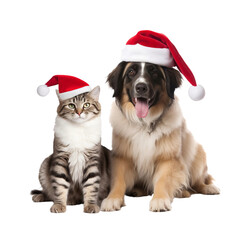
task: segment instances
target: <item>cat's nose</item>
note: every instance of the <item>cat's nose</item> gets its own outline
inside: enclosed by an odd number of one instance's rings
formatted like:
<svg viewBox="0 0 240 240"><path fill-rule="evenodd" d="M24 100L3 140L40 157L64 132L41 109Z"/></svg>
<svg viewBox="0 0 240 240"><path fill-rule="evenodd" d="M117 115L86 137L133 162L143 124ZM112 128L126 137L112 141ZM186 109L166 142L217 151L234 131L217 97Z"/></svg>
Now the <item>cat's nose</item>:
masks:
<svg viewBox="0 0 240 240"><path fill-rule="evenodd" d="M83 109L77 109L76 111L79 116L80 116L83 111Z"/></svg>

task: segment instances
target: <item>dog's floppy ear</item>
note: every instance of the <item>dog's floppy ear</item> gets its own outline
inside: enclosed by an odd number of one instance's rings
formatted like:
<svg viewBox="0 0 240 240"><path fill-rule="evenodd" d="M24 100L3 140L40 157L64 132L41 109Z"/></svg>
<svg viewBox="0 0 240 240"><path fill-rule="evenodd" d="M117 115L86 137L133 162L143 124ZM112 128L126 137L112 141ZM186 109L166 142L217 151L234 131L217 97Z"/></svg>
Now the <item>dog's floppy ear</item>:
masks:
<svg viewBox="0 0 240 240"><path fill-rule="evenodd" d="M126 62L122 61L124 62L119 63L117 67L108 75L107 82L109 83L110 87L112 87L114 91L113 97L120 99L123 87L123 72L126 65Z"/></svg>
<svg viewBox="0 0 240 240"><path fill-rule="evenodd" d="M182 81L182 77L179 71L176 70L172 68L169 68L163 67L164 73L165 73L166 87L167 92L169 97L173 99L174 99L174 93L175 89L179 87L181 85Z"/></svg>

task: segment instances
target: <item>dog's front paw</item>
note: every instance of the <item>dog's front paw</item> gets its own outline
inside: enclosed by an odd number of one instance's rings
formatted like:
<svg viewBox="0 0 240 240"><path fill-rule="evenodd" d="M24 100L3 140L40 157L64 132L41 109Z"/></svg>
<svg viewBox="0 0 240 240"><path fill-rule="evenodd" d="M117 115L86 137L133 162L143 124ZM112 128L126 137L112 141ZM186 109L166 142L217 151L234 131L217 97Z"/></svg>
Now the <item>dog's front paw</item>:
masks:
<svg viewBox="0 0 240 240"><path fill-rule="evenodd" d="M153 198L150 202L150 206L149 210L153 212L158 212L167 211L171 210L171 201L169 199Z"/></svg>
<svg viewBox="0 0 240 240"><path fill-rule="evenodd" d="M123 205L124 207L124 199L122 198L107 198L105 199L104 199L101 205L101 210L104 211L116 211L120 210Z"/></svg>

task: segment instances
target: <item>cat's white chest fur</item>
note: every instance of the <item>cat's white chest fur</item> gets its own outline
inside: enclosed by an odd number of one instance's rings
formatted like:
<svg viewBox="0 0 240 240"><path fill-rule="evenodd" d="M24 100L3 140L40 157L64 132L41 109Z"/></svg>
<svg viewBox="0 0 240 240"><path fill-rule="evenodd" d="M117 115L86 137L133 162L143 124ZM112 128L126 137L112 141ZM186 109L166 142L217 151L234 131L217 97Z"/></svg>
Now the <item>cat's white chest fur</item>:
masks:
<svg viewBox="0 0 240 240"><path fill-rule="evenodd" d="M85 154L100 142L101 134L101 120L100 116L94 118L87 121L83 123L75 123L57 116L55 125L54 129L55 135L64 146L64 151L69 152L69 168L70 172L73 182L77 182L82 183L83 173L87 159Z"/></svg>

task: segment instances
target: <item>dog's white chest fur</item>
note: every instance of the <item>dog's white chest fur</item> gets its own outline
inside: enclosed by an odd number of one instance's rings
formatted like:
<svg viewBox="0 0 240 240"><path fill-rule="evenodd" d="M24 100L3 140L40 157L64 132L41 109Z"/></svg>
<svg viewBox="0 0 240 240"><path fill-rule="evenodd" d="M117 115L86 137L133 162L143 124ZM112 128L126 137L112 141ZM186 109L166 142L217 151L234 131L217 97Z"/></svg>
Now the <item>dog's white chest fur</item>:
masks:
<svg viewBox="0 0 240 240"><path fill-rule="evenodd" d="M135 163L136 169L140 178L142 179L145 178L150 179L153 173L154 169L154 164L153 164L155 152L155 141L158 139L154 136L151 136L150 138L149 134L145 131L137 131L136 134L132 136L131 149L133 159Z"/></svg>
<svg viewBox="0 0 240 240"><path fill-rule="evenodd" d="M70 172L73 182L77 182L81 183L83 176L83 172L87 160L85 156L86 152L91 149L100 142L101 132L101 123L100 116L83 123L79 124L72 122L57 116L55 125L54 129L55 133L55 137L58 137L64 146L64 150L69 153L69 168Z"/></svg>
<svg viewBox="0 0 240 240"><path fill-rule="evenodd" d="M129 118L123 115L123 114L116 104L114 103L112 107L111 116L110 120L114 131L116 134L121 136L128 141L129 153L131 153L131 158L135 164L135 168L137 172L140 179L151 179L153 175L154 171L154 162L156 158L156 154L166 153L169 150L164 147L156 150L156 143L164 134L166 135L170 134L172 130L178 127L182 124L182 115L177 100L172 106L172 107L162 120L162 121L154 131L150 133L149 128L151 121L148 116L143 121L139 120L135 114L130 117L131 121L129 121Z"/></svg>

